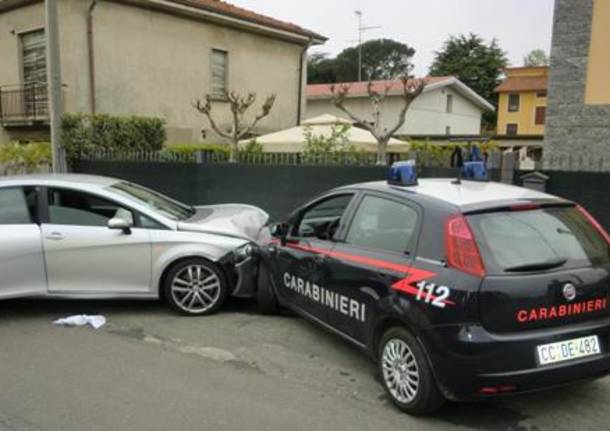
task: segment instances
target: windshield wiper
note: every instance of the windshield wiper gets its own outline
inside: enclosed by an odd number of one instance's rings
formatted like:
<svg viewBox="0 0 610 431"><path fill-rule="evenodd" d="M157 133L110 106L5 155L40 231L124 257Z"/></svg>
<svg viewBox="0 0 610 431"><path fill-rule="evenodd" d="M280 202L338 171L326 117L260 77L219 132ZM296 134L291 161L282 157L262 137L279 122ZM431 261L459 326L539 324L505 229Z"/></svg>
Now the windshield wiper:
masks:
<svg viewBox="0 0 610 431"><path fill-rule="evenodd" d="M536 271L547 270L560 267L564 265L567 261L567 259L557 259L548 261L521 265L507 268L503 271L508 272L521 272Z"/></svg>

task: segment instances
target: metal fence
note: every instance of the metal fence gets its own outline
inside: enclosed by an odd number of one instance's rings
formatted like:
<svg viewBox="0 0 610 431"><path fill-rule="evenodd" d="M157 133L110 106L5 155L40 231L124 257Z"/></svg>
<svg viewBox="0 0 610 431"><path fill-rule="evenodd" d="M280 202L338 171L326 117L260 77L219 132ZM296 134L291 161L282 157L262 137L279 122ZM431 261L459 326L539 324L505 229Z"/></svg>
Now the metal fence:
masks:
<svg viewBox="0 0 610 431"><path fill-rule="evenodd" d="M29 84L14 86L4 86L0 87L0 121L6 122L15 121L43 120L48 118L49 113L47 85L43 83L29 83Z"/></svg>
<svg viewBox="0 0 610 431"><path fill-rule="evenodd" d="M376 154L370 153L342 153L320 154L292 153L256 153L242 152L237 155L237 164L248 165L306 165L321 166L331 165L350 166L369 166L376 165ZM215 151L181 152L165 149L160 151L95 151L79 157L79 161L116 161L186 163L217 164L227 163L229 159L228 153ZM406 153L388 153L388 160L390 164L401 160L405 160L413 156Z"/></svg>

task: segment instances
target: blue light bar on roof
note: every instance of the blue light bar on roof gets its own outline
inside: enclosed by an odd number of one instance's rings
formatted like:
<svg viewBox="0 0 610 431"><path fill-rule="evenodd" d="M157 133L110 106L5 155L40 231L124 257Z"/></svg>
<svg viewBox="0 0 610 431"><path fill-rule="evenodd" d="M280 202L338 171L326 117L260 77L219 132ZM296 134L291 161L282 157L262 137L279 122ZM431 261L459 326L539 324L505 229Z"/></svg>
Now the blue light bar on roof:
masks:
<svg viewBox="0 0 610 431"><path fill-rule="evenodd" d="M462 176L465 180L478 181L488 181L488 174L485 162L483 161L471 161L469 162L464 162L462 169Z"/></svg>
<svg viewBox="0 0 610 431"><path fill-rule="evenodd" d="M407 161L397 162L392 165L388 172L387 176L387 180L388 184L402 186L408 186L417 185L417 180L416 165L414 160L409 160Z"/></svg>

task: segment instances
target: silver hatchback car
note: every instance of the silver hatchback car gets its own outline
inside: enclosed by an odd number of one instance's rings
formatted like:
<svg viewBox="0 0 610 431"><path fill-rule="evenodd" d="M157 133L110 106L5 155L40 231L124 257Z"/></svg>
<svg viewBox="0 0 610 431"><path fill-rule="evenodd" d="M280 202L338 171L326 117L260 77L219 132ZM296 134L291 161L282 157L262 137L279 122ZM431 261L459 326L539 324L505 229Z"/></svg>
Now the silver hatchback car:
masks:
<svg viewBox="0 0 610 431"><path fill-rule="evenodd" d="M268 216L262 209L246 205L223 205L192 207L136 184L112 178L67 174L5 177L0 180L0 299L31 296L66 298L137 298L146 299L165 298L174 309L183 314L202 315L211 313L218 309L228 295L246 297L255 295L257 271L256 252L258 245L268 240L268 231L265 227Z"/></svg>

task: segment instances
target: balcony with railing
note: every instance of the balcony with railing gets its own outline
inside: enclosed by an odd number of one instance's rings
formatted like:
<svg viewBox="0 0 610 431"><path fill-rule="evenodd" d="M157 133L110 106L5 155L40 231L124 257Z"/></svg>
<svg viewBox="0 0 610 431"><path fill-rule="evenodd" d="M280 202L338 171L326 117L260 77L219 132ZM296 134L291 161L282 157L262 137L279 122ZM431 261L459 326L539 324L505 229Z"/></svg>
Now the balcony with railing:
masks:
<svg viewBox="0 0 610 431"><path fill-rule="evenodd" d="M22 126L47 124L49 120L49 107L47 85L46 83L30 83L22 85L0 86L0 123L4 126Z"/></svg>

